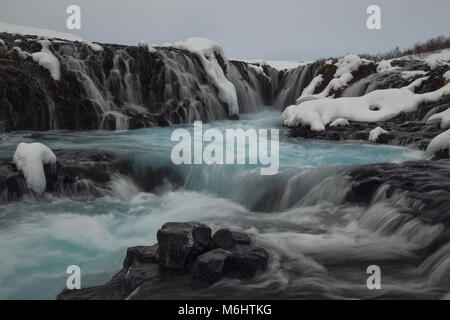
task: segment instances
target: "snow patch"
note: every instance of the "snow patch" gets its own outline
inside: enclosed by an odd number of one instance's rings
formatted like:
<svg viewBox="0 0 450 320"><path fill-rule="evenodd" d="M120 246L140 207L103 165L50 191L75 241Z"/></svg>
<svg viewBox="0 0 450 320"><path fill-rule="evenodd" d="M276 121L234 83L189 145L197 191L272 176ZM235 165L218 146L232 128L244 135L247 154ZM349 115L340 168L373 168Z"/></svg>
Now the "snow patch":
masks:
<svg viewBox="0 0 450 320"><path fill-rule="evenodd" d="M54 56L52 52L49 48L52 43L48 40L40 40L39 42L42 47L41 51L30 54L34 62L36 62L43 67L49 70L51 75L53 79L59 81L61 76L60 69L60 63L58 59Z"/></svg>
<svg viewBox="0 0 450 320"><path fill-rule="evenodd" d="M415 71L404 71L400 73L400 75L403 79L408 80L415 77L419 75L424 75L428 72L421 70L417 70Z"/></svg>
<svg viewBox="0 0 450 320"><path fill-rule="evenodd" d="M367 139L371 142L377 142L378 139L380 135L384 134L388 134L388 131L387 131L380 127L378 127L370 131L369 135L369 139Z"/></svg>
<svg viewBox="0 0 450 320"><path fill-rule="evenodd" d="M5 44L4 40L0 39L0 43L1 45L5 45Z"/></svg>
<svg viewBox="0 0 450 320"><path fill-rule="evenodd" d="M153 45L149 45L146 41L142 41L142 40L138 42L138 47L144 48L146 49L150 52L155 52L156 50Z"/></svg>
<svg viewBox="0 0 450 320"><path fill-rule="evenodd" d="M323 81L323 76L321 75L319 75L314 78L313 78L309 84L302 92L301 96L297 99L296 103L299 104L304 98L308 96L312 96L314 92L316 87Z"/></svg>
<svg viewBox="0 0 450 320"><path fill-rule="evenodd" d="M389 72L393 71L398 70L401 68L399 67L393 67L391 64L392 60L383 60L377 63L377 69L376 69L378 73Z"/></svg>
<svg viewBox="0 0 450 320"><path fill-rule="evenodd" d="M349 125L349 121L347 119L343 118L339 118L335 120L328 126L333 127L342 127L347 126Z"/></svg>
<svg viewBox="0 0 450 320"><path fill-rule="evenodd" d="M28 187L38 194L44 193L46 186L46 179L44 169L44 164L56 164L56 156L48 147L40 143L20 143L14 153L13 162L16 166L18 170L22 172L26 180Z"/></svg>
<svg viewBox="0 0 450 320"><path fill-rule="evenodd" d="M432 156L435 153L442 150L449 149L450 151L450 129L435 137L430 143L427 148L426 153L428 156Z"/></svg>
<svg viewBox="0 0 450 320"><path fill-rule="evenodd" d="M178 42L171 46L177 48L187 50L194 53L199 57L206 72L211 81L213 81L219 90L219 98L228 105L230 115L234 115L239 113L237 94L234 86L226 77L222 68L217 60L216 55L220 56L223 60L226 70L230 70L230 67L223 50L221 46L212 40L204 38L194 37L186 39L184 42Z"/></svg>

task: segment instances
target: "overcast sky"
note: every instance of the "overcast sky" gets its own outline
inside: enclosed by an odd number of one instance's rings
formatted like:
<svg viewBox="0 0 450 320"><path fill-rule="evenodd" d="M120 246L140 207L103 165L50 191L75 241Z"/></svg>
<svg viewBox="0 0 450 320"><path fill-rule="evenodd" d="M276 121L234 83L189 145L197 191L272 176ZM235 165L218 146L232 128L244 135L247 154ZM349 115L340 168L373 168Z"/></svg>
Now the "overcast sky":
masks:
<svg viewBox="0 0 450 320"><path fill-rule="evenodd" d="M0 0L0 21L15 24L52 29L69 32L66 28L66 7L71 4L80 5L82 12L82 20L81 31L69 31L91 41L127 44L134 45L141 39L155 44L172 43L193 36L209 37L222 45L228 58L280 60L312 60L323 57L338 56L348 53L376 53L386 51L397 46L403 48L438 35L450 35L450 0L243 0L25 0ZM366 27L366 8L371 4L378 4L381 8L382 30L369 31Z"/></svg>

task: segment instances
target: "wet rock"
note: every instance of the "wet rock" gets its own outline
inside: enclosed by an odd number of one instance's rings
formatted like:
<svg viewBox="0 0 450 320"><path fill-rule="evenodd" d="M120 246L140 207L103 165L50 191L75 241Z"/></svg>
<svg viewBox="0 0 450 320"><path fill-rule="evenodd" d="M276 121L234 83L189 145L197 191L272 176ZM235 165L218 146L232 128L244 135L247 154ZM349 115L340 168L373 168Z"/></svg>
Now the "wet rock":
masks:
<svg viewBox="0 0 450 320"><path fill-rule="evenodd" d="M230 249L236 245L250 245L251 240L248 234L241 232L237 231L233 231L229 229L220 229L216 231L213 237L214 244L219 248L224 249Z"/></svg>
<svg viewBox="0 0 450 320"><path fill-rule="evenodd" d="M201 297L201 290L209 290L209 294L217 298L223 297L223 290L215 290L211 284L220 280L225 282L229 278L248 279L256 276L267 268L269 255L266 251L247 242L250 237L239 234L240 243L248 243L235 245L229 250L211 247L211 229L198 222L188 222L186 223L166 223L158 232L158 244L150 247L142 246L129 248L121 270L108 282L104 285L76 290L64 290L58 295L58 299L165 299L169 298L184 299Z"/></svg>
<svg viewBox="0 0 450 320"><path fill-rule="evenodd" d="M211 229L205 225L197 222L191 222L187 223L165 223L159 231L158 229L157 237L159 246L157 260L158 258L158 263L167 268L184 269L188 263L193 261L198 255L206 251L211 240Z"/></svg>
<svg viewBox="0 0 450 320"><path fill-rule="evenodd" d="M225 261L225 272L227 276L243 279L255 277L258 273L263 271L267 268L269 256L268 252L262 248L250 246L240 246L235 248Z"/></svg>
<svg viewBox="0 0 450 320"><path fill-rule="evenodd" d="M230 252L222 249L214 249L203 254L197 257L193 264L191 268L191 276L195 279L201 280L210 283L214 283L222 277L224 273L224 268L226 259L230 256Z"/></svg>
<svg viewBox="0 0 450 320"><path fill-rule="evenodd" d="M157 263L157 256L158 244L153 246L142 246L132 247L127 249L126 257L123 263L123 269L127 269L136 261L143 263Z"/></svg>

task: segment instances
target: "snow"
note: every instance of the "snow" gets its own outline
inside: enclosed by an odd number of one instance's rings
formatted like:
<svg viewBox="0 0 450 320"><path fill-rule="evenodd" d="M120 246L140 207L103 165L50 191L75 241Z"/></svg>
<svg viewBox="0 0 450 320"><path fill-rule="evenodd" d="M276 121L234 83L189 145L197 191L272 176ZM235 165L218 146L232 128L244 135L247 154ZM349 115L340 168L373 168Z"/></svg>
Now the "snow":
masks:
<svg viewBox="0 0 450 320"><path fill-rule="evenodd" d="M194 53L199 57L206 72L211 81L213 81L219 90L219 98L224 102L228 104L229 112L230 115L234 115L239 113L237 94L234 86L226 77L215 56L216 53L224 59L226 70L230 70L230 67L221 46L212 40L204 38L193 37L187 39L183 42L178 42L171 46L177 48L187 50Z"/></svg>
<svg viewBox="0 0 450 320"><path fill-rule="evenodd" d="M51 75L53 79L59 81L61 76L60 69L60 64L59 60L55 57L49 48L52 43L48 40L40 40L39 43L41 44L42 48L40 52L36 52L31 54L29 54L32 58L34 62L36 62L43 67L49 70Z"/></svg>
<svg viewBox="0 0 450 320"><path fill-rule="evenodd" d="M40 143L20 143L14 153L13 162L16 166L18 170L22 172L26 180L28 187L38 194L41 194L45 192L46 184L46 179L44 169L44 164L56 164L56 156L48 147Z"/></svg>
<svg viewBox="0 0 450 320"><path fill-rule="evenodd" d="M0 39L0 45L5 45L5 44L4 40Z"/></svg>
<svg viewBox="0 0 450 320"><path fill-rule="evenodd" d="M98 52L104 50L99 44L95 44L91 42L85 40L73 34L56 31L54 30L37 28L25 26L9 24L0 22L0 32L9 33L15 35L34 35L40 37L51 39L55 38L60 39L71 41L81 42L89 46L93 51Z"/></svg>
<svg viewBox="0 0 450 320"><path fill-rule="evenodd" d="M450 108L448 108L448 109L442 112L432 115L428 120L429 122L440 121L440 125L442 129L445 129L450 128Z"/></svg>
<svg viewBox="0 0 450 320"><path fill-rule="evenodd" d="M375 122L388 120L403 112L411 112L415 111L420 103L437 101L445 95L450 94L450 83L435 91L422 94L417 94L413 92L414 87L420 84L425 78L419 78L407 87L378 90L373 91L366 95L361 97L343 97L335 99L325 98L307 101L303 102L298 105L292 105L287 107L282 114L284 125L289 126L299 126L297 125L309 126L312 131L321 131L325 130L325 125L339 118L344 118L351 121L364 122Z"/></svg>
<svg viewBox="0 0 450 320"><path fill-rule="evenodd" d="M341 127L348 126L349 124L348 120L344 118L339 118L335 120L328 126L333 127Z"/></svg>
<svg viewBox="0 0 450 320"><path fill-rule="evenodd" d="M404 71L400 73L400 75L403 79L408 80L415 77L419 75L424 75L428 72L421 70L417 70L415 71Z"/></svg>
<svg viewBox="0 0 450 320"><path fill-rule="evenodd" d="M392 60L383 60L378 63L377 64L377 71L378 73L389 72L394 71L400 69L400 67L393 67L391 64Z"/></svg>
<svg viewBox="0 0 450 320"><path fill-rule="evenodd" d="M138 47L144 48L146 49L150 52L155 52L156 50L153 45L149 45L146 41L142 41L142 40L138 42Z"/></svg>
<svg viewBox="0 0 450 320"><path fill-rule="evenodd" d="M443 74L443 78L446 80L450 80L450 70L448 71Z"/></svg>
<svg viewBox="0 0 450 320"><path fill-rule="evenodd" d="M296 103L299 104L304 98L308 96L312 96L317 85L318 87L323 80L323 76L321 75L319 75L314 78L313 78L309 84L302 92L301 96L297 99Z"/></svg>
<svg viewBox="0 0 450 320"><path fill-rule="evenodd" d="M266 60L262 59L246 60L232 59L238 61L243 61L247 63L253 64L257 64L261 66L265 66L266 65L271 67L279 71L284 70L294 69L298 67L307 65L308 64L313 63L311 62L302 62L298 61L282 60Z"/></svg>
<svg viewBox="0 0 450 320"><path fill-rule="evenodd" d="M444 49L446 50L441 50L434 53L429 54L424 58L425 64L426 62L431 69L435 69L440 66L445 65L450 65L450 49Z"/></svg>
<svg viewBox="0 0 450 320"><path fill-rule="evenodd" d="M450 129L435 137L430 143L427 148L426 153L429 156L431 156L436 152L447 149L450 151Z"/></svg>
<svg viewBox="0 0 450 320"><path fill-rule="evenodd" d="M380 135L384 134L388 134L388 131L387 131L380 127L378 127L370 131L369 136L369 141L372 142L377 142L378 139Z"/></svg>
<svg viewBox="0 0 450 320"><path fill-rule="evenodd" d="M322 81L321 79L317 77L313 79L314 83L310 84L305 90L308 89L306 93L302 92L302 95L298 98L298 102L308 100L312 100L309 98L324 98L330 95L332 91L340 89L346 87L353 78L352 72L357 70L362 65L370 63L369 60L360 58L358 55L354 55L350 54L338 60L335 64L337 68L333 79L329 82L327 86L321 93L315 94L310 94L310 92L313 92L316 85Z"/></svg>

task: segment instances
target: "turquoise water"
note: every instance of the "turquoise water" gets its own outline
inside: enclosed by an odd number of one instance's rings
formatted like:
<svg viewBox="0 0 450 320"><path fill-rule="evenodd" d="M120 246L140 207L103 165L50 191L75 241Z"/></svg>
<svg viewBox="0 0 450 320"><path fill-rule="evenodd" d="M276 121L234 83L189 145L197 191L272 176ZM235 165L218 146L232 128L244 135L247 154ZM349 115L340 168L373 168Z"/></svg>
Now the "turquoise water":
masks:
<svg viewBox="0 0 450 320"><path fill-rule="evenodd" d="M404 148L355 142L328 142L287 138L284 129L280 128L280 173L275 176L260 176L258 166L242 165L208 165L175 166L170 160L170 151L176 143L169 140L174 128L185 128L192 131L192 125L113 132L98 131L80 132L19 132L2 136L0 142L0 158L10 159L19 142L41 142L53 149L95 148L113 151L125 157L130 157L142 166L167 166L179 172L184 179L184 186L176 190L170 189L159 195L141 192L127 177L117 178L112 185L113 196L81 201L51 197L38 201L31 199L0 206L0 299L34 298L51 299L65 286L67 265L79 265L82 271L82 286L105 283L121 267L126 247L138 245L150 245L155 242L157 229L165 222L194 220L209 223L214 229L223 226L240 227L256 235L261 242L271 248L270 240L275 238L278 245L286 240L287 232L311 227L315 230L320 227L327 229L327 237L315 235L309 232L301 233L306 244L311 242L310 251L322 244L318 250L322 252L327 245L352 242L366 232L343 229L341 220L338 229L331 221L342 219L350 226L348 216L355 208L342 208L332 204L341 189L337 180L330 180L331 189L324 188L324 181L331 176L337 176L347 165L383 162L397 162L422 158L422 152ZM300 176L304 183L295 191L303 201L302 213L293 210L291 205L281 206L279 212L262 214L251 210L263 194L278 184L287 185L293 176ZM240 121L223 121L204 125L204 129L217 128L222 131L233 128L261 128L280 127L280 116L277 112L266 111L261 113L243 116ZM376 243L390 247L391 243L373 236L367 236ZM312 197L309 192L321 185L321 197ZM328 213L317 217L317 209ZM326 215L333 215L333 220Z"/></svg>

